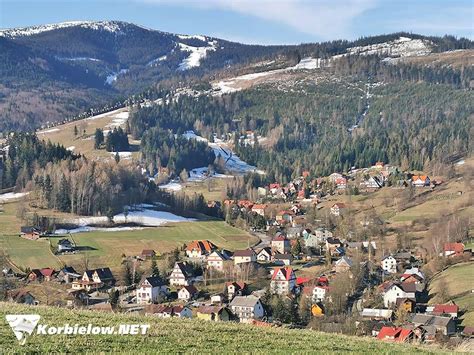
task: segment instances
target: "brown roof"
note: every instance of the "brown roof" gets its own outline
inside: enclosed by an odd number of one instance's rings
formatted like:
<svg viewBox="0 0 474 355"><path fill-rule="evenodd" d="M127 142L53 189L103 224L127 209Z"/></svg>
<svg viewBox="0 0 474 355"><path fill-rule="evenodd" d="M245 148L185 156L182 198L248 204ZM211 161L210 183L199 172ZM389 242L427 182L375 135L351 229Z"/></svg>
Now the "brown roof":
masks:
<svg viewBox="0 0 474 355"><path fill-rule="evenodd" d="M218 248L218 247L211 242L207 240L194 240L188 245L186 249L187 251L198 250L204 254L209 253L213 250Z"/></svg>
<svg viewBox="0 0 474 355"><path fill-rule="evenodd" d="M238 250L234 252L234 257L249 257L254 255L255 253L252 249L248 248L250 249Z"/></svg>

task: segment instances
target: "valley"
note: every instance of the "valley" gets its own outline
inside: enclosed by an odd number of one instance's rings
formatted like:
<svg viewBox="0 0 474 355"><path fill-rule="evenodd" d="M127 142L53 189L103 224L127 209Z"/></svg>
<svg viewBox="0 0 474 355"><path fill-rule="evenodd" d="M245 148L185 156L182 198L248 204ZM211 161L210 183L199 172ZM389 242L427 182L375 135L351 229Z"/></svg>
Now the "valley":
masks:
<svg viewBox="0 0 474 355"><path fill-rule="evenodd" d="M195 350L215 352L218 346L233 350L227 337L216 339L215 333L241 334L245 352L265 343L269 352L290 351L296 344L265 340L278 335L301 339L298 349L313 351L316 338L322 351L447 351L469 349L474 318L471 278L473 271L474 161L471 142L474 102L471 82L474 61L472 41L464 38L425 36L403 32L354 40L277 46L247 45L208 36L167 33L120 21L78 22L0 30L0 145L0 221L1 301L28 304L11 306L21 312L29 307L58 321L75 314L79 319L148 321L154 325L151 335L135 344L146 352L156 343L163 349L188 349L189 343L179 343L176 334L196 334ZM58 346L61 351L76 351L82 340L58 343L61 337L44 345L27 344L32 352ZM136 340L114 337L107 350L117 349ZM106 338L94 343L100 352ZM0 302L0 312L6 313L7 305ZM250 333L258 335L258 340L249 341Z"/></svg>

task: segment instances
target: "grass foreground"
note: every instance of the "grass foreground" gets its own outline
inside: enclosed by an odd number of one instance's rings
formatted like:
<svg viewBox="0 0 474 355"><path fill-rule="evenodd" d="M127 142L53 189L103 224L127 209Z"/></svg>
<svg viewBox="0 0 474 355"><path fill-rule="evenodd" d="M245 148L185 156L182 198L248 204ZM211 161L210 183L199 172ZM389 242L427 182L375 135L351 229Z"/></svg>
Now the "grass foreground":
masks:
<svg viewBox="0 0 474 355"><path fill-rule="evenodd" d="M400 353L428 353L439 352L437 348L416 347L408 344L392 344L364 338L322 333L309 330L296 330L281 328L258 327L249 325L233 323L215 323L195 320L169 319L164 320L151 316L105 313L95 311L73 310L41 306L29 306L5 303L0 303L0 347L3 353L34 353L38 352L99 353L111 352L116 353L144 352L149 353L286 353L344 353L344 352L389 354ZM115 326L122 324L150 324L147 335L39 335L34 332L27 340L25 345L20 345L4 318L8 314L39 314L41 318L39 324L58 327L68 323L72 325Z"/></svg>

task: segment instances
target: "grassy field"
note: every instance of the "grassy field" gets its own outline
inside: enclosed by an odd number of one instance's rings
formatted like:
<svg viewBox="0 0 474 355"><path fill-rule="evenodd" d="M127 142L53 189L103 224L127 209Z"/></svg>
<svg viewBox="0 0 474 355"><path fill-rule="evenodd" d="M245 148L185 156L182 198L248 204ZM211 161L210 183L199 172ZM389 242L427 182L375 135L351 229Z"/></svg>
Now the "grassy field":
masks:
<svg viewBox="0 0 474 355"><path fill-rule="evenodd" d="M84 353L205 353L278 353L282 354L297 353L372 353L382 354L409 353L438 353L438 349L399 344L391 344L365 338L320 333L309 330L293 330L281 328L261 328L253 326L233 323L215 323L191 320L168 319L164 320L153 317L85 311L75 311L57 308L37 306L33 307L0 303L0 347L3 353L51 353ZM5 319L5 314L39 314L41 318L39 324L59 327L66 323L73 324L86 325L90 323L94 326L117 326L121 324L150 324L150 329L146 335L40 335L33 333L27 340L25 345L20 346Z"/></svg>
<svg viewBox="0 0 474 355"><path fill-rule="evenodd" d="M111 128L107 126L110 125L117 114L128 111L125 107L124 109L116 110L93 119L84 119L68 123L49 129L38 132L38 136L40 139L49 140L55 143L59 143L67 148L74 147L74 152L83 154L88 156L92 153L95 158L100 157L112 157L111 154L104 150L94 150L94 134L96 129L99 128L106 130ZM78 128L79 132L78 136L74 136L74 125ZM137 156L138 152L133 154Z"/></svg>
<svg viewBox="0 0 474 355"><path fill-rule="evenodd" d="M5 253L14 264L23 267L37 268L50 266L56 268L64 264L78 266L84 264L84 260L87 256L90 267L108 266L114 269L120 265L122 254L129 255L138 255L144 249L152 249L161 253L169 251L194 239L208 239L220 247L232 250L244 248L255 243L257 239L238 229L232 227L220 221L199 221L193 222L171 223L160 227L138 230L115 232L93 232L73 234L72 238L79 247L87 248L75 254L65 255L57 257L51 253L48 239L33 241L28 240L15 236L3 236L3 245ZM53 248L57 243L59 238L50 238Z"/></svg>
<svg viewBox="0 0 474 355"><path fill-rule="evenodd" d="M461 311L465 312L462 317L462 325L467 326L474 326L474 293L470 292L474 289L474 262L469 262L453 265L436 276L430 283L430 295L435 296L431 299L431 303L435 303L439 301L436 296L441 288L446 288L447 293L456 304L460 307Z"/></svg>

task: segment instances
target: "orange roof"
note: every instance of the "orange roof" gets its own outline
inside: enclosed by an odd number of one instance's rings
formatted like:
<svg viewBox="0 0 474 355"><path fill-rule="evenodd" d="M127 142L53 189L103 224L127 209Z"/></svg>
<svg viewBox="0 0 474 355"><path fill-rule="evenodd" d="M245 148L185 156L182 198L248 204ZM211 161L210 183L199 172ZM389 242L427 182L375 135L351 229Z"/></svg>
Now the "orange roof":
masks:
<svg viewBox="0 0 474 355"><path fill-rule="evenodd" d="M343 203L335 203L332 207L344 208L347 206Z"/></svg>
<svg viewBox="0 0 474 355"><path fill-rule="evenodd" d="M424 181L425 179L426 181L427 177L426 175L416 175L412 176L412 181L415 181L419 179Z"/></svg>
<svg viewBox="0 0 474 355"><path fill-rule="evenodd" d="M257 204L253 205L252 209L264 209L268 207L266 204Z"/></svg>
<svg viewBox="0 0 474 355"><path fill-rule="evenodd" d="M457 305L453 304L439 304L435 305L433 310L433 314L441 314L458 313L459 308L458 307Z"/></svg>
<svg viewBox="0 0 474 355"><path fill-rule="evenodd" d="M186 250L189 251L198 250L202 253L208 253L217 248L218 247L211 242L207 240L194 240L196 241L192 241L187 247Z"/></svg>
<svg viewBox="0 0 474 355"><path fill-rule="evenodd" d="M464 244L462 243L445 243L444 246L444 251L453 251L457 253L462 253L464 250Z"/></svg>

